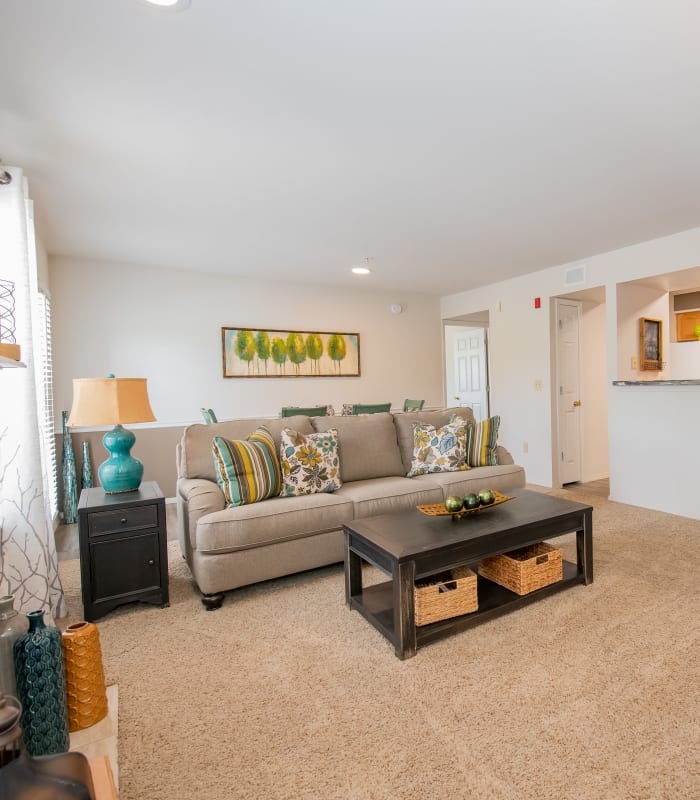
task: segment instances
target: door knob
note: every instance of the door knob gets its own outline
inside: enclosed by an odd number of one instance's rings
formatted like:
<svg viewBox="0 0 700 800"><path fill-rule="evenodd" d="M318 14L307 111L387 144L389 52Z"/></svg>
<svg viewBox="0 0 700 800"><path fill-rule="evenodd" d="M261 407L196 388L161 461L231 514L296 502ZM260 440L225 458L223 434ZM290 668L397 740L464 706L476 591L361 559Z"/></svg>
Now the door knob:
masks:
<svg viewBox="0 0 700 800"><path fill-rule="evenodd" d="M573 401L573 406L575 407L579 407L582 405L580 400L575 400L577 401Z"/></svg>

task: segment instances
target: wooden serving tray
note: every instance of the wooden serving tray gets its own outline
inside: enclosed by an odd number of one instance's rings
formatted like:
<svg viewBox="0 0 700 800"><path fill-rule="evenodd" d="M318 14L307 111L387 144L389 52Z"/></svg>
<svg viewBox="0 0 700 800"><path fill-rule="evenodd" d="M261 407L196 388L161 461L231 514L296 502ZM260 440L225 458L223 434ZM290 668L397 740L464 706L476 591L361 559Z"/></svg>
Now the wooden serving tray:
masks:
<svg viewBox="0 0 700 800"><path fill-rule="evenodd" d="M513 499L514 497L505 495L499 492L494 490L495 499L492 504L485 506L480 506L474 509L463 509L457 512L451 512L446 509L444 503L418 505L416 508L423 513L430 516L450 516L456 518L489 510L495 506Z"/></svg>

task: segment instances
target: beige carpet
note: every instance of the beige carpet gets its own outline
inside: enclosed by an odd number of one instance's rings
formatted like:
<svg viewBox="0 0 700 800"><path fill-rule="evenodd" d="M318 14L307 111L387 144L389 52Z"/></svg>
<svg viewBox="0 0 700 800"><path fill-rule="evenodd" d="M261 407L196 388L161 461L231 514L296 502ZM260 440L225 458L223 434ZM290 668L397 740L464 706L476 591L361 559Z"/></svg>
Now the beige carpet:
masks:
<svg viewBox="0 0 700 800"><path fill-rule="evenodd" d="M577 587L418 651L417 657L401 663L391 647L359 614L344 607L342 566L332 567L228 593L221 611L205 613L174 543L170 543L171 606L165 610L137 605L118 610L99 622L107 678L119 684L119 747L121 800L264 800L268 798L360 800L406 799L543 800L646 800L700 798L698 688L700 684L698 567L700 522L615 504L594 496L579 499L594 505L594 584ZM78 561L62 562L61 571L72 617L81 618Z"/></svg>

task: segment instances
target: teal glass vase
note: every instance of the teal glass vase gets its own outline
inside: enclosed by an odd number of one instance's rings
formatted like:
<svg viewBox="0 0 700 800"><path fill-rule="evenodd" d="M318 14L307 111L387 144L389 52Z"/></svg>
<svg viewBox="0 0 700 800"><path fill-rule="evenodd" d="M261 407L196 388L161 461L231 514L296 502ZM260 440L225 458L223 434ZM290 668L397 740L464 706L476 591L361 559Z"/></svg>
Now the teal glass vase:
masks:
<svg viewBox="0 0 700 800"><path fill-rule="evenodd" d="M84 441L82 445L82 489L93 488L94 484L92 466L88 442Z"/></svg>
<svg viewBox="0 0 700 800"><path fill-rule="evenodd" d="M23 707L21 725L25 747L28 753L33 756L69 752L69 742L64 667L61 634L58 629L46 626L44 622L44 610L27 613L29 631L14 642L14 660L18 697Z"/></svg>
<svg viewBox="0 0 700 800"><path fill-rule="evenodd" d="M67 424L68 412L62 411L62 418L63 448L62 470L63 492L63 520L65 524L71 524L77 522L77 510L78 496L75 457L73 449L71 432Z"/></svg>

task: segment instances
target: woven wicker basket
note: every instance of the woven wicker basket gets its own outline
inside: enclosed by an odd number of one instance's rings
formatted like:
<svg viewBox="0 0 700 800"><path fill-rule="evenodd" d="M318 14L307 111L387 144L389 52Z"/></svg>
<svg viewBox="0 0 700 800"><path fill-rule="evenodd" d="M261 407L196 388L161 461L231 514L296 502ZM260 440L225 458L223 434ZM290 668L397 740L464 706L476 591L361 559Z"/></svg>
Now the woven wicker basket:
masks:
<svg viewBox="0 0 700 800"><path fill-rule="evenodd" d="M477 575L466 566L460 566L440 575L417 582L415 589L415 625L421 626L445 619L476 611L478 607L477 592Z"/></svg>
<svg viewBox="0 0 700 800"><path fill-rule="evenodd" d="M484 559L479 563L478 574L520 595L525 595L535 590L562 580L563 575L562 560L562 551L545 542L541 542L530 546Z"/></svg>

